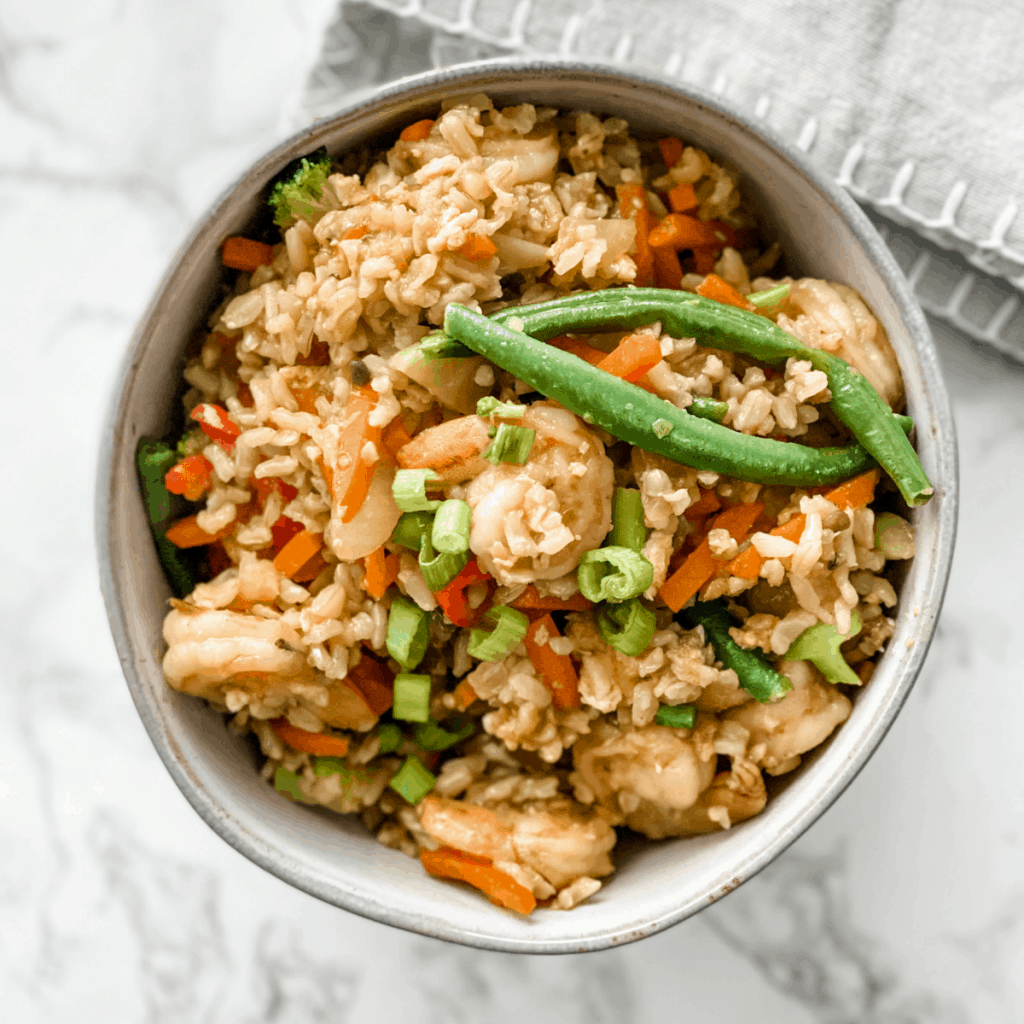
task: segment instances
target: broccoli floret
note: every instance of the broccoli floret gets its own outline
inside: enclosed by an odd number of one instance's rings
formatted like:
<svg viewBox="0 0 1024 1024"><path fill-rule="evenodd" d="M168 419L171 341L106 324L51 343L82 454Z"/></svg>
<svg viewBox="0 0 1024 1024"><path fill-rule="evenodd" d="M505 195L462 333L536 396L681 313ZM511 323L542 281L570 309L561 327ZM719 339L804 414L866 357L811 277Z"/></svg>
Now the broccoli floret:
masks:
<svg viewBox="0 0 1024 1024"><path fill-rule="evenodd" d="M311 221L332 207L324 195L325 190L330 188L326 181L332 170L332 162L325 147L321 148L288 166L273 186L268 202L274 213L274 222L284 230L299 220Z"/></svg>
<svg viewBox="0 0 1024 1024"><path fill-rule="evenodd" d="M860 613L853 611L850 629L846 635L839 634L836 626L820 622L801 633L786 652L784 658L791 661L804 660L811 661L822 673L829 682L861 686L861 680L845 660L840 649L841 645L861 631Z"/></svg>

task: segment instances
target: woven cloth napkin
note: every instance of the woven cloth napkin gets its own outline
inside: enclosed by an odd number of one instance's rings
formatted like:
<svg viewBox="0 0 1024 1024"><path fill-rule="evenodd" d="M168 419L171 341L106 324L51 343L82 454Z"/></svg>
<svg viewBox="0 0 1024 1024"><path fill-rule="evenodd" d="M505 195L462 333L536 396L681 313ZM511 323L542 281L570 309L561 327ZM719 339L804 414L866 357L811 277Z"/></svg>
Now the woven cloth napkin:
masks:
<svg viewBox="0 0 1024 1024"><path fill-rule="evenodd" d="M978 0L860 0L854 5L828 0L760 0L756 3L696 0L644 0L638 4L603 0L342 0L307 93L309 111L324 114L355 86L384 81L408 72L480 57L514 53L580 59L635 67L712 91L793 141L821 171L848 188L881 226L927 310L1018 358L1024 358L1024 209L1024 77L1019 54L1024 35L1024 4L984 5Z"/></svg>

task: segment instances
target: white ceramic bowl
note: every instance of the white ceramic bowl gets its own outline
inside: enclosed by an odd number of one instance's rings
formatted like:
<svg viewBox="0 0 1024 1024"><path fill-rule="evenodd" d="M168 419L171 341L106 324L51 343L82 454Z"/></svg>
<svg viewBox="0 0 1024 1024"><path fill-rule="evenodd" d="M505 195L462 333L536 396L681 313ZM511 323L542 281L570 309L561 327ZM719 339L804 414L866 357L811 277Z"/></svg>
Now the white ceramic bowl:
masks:
<svg viewBox="0 0 1024 1024"><path fill-rule="evenodd" d="M629 73L569 63L505 61L474 64L404 79L292 138L264 157L213 206L175 258L131 343L112 405L99 476L97 529L104 593L112 629L129 687L153 743L177 784L204 820L239 852L286 881L343 909L420 933L491 949L534 952L587 951L640 939L691 915L740 885L785 849L833 802L859 771L891 725L923 663L936 623L952 557L957 504L957 465L953 420L925 319L889 252L863 213L845 193L810 170L800 154L720 101L691 89ZM902 588L895 634L869 686L857 694L851 718L795 772L773 783L767 810L754 819L716 835L655 843L619 842L616 872L594 899L569 913L540 911L525 919L500 909L471 890L427 877L419 863L379 845L354 818L290 804L259 778L251 752L205 703L169 690L161 673L161 627L169 592L156 557L135 475L133 455L139 435L163 436L174 427L174 396L188 337L206 316L220 275L219 246L224 237L242 232L253 217L267 182L289 161L324 144L334 156L369 140L381 140L434 111L445 97L484 91L501 103L528 102L621 115L635 127L678 136L732 162L775 226L792 265L808 274L849 283L863 295L889 332L901 363L921 458L937 492L914 516L918 550Z"/></svg>

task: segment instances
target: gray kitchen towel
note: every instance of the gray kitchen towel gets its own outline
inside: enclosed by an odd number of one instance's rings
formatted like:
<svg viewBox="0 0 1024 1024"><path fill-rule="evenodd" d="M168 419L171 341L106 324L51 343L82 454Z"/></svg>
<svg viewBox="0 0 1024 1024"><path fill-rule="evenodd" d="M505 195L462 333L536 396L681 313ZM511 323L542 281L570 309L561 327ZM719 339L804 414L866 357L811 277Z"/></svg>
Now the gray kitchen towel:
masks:
<svg viewBox="0 0 1024 1024"><path fill-rule="evenodd" d="M343 0L307 92L308 114L324 114L353 89L433 66L510 53L568 57L632 66L702 87L725 98L795 142L822 171L848 188L882 226L927 310L1016 358L1024 358L1024 209L1024 76L1018 55L1024 42L1024 4L990 5L974 0L862 0L854 4L825 0L699 0L650 0L634 3L591 0Z"/></svg>

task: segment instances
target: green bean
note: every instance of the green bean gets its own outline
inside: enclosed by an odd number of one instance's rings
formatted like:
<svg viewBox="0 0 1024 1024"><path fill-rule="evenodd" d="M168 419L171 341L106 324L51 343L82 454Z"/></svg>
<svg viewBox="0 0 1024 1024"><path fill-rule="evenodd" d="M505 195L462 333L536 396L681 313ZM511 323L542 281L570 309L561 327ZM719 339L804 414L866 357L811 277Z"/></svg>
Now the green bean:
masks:
<svg viewBox="0 0 1024 1024"><path fill-rule="evenodd" d="M772 668L765 657L755 649L746 649L739 646L729 634L729 629L735 625L726 608L717 602L697 603L681 613L688 627L693 628L699 625L704 628L706 638L712 645L716 656L726 667L736 672L740 686L762 703L768 703L778 699L793 688L790 681Z"/></svg>
<svg viewBox="0 0 1024 1024"><path fill-rule="evenodd" d="M858 443L840 447L816 448L745 435L678 409L667 402L576 357L453 303L446 312L445 329L450 335L547 396L553 398L585 420L634 445L700 470L709 470L758 483L808 487L837 483L870 469L875 463Z"/></svg>
<svg viewBox="0 0 1024 1024"><path fill-rule="evenodd" d="M531 306L506 308L493 315L497 322L506 324L517 318L524 333L543 341L571 331L628 329L659 321L668 334L680 337L694 337L702 344L746 355L769 365L781 366L789 357L808 361L828 377L833 411L894 481L911 507L927 502L933 490L915 452L905 434L904 427L867 379L849 364L831 353L808 347L763 316L688 293L663 289L627 288L577 294Z"/></svg>

